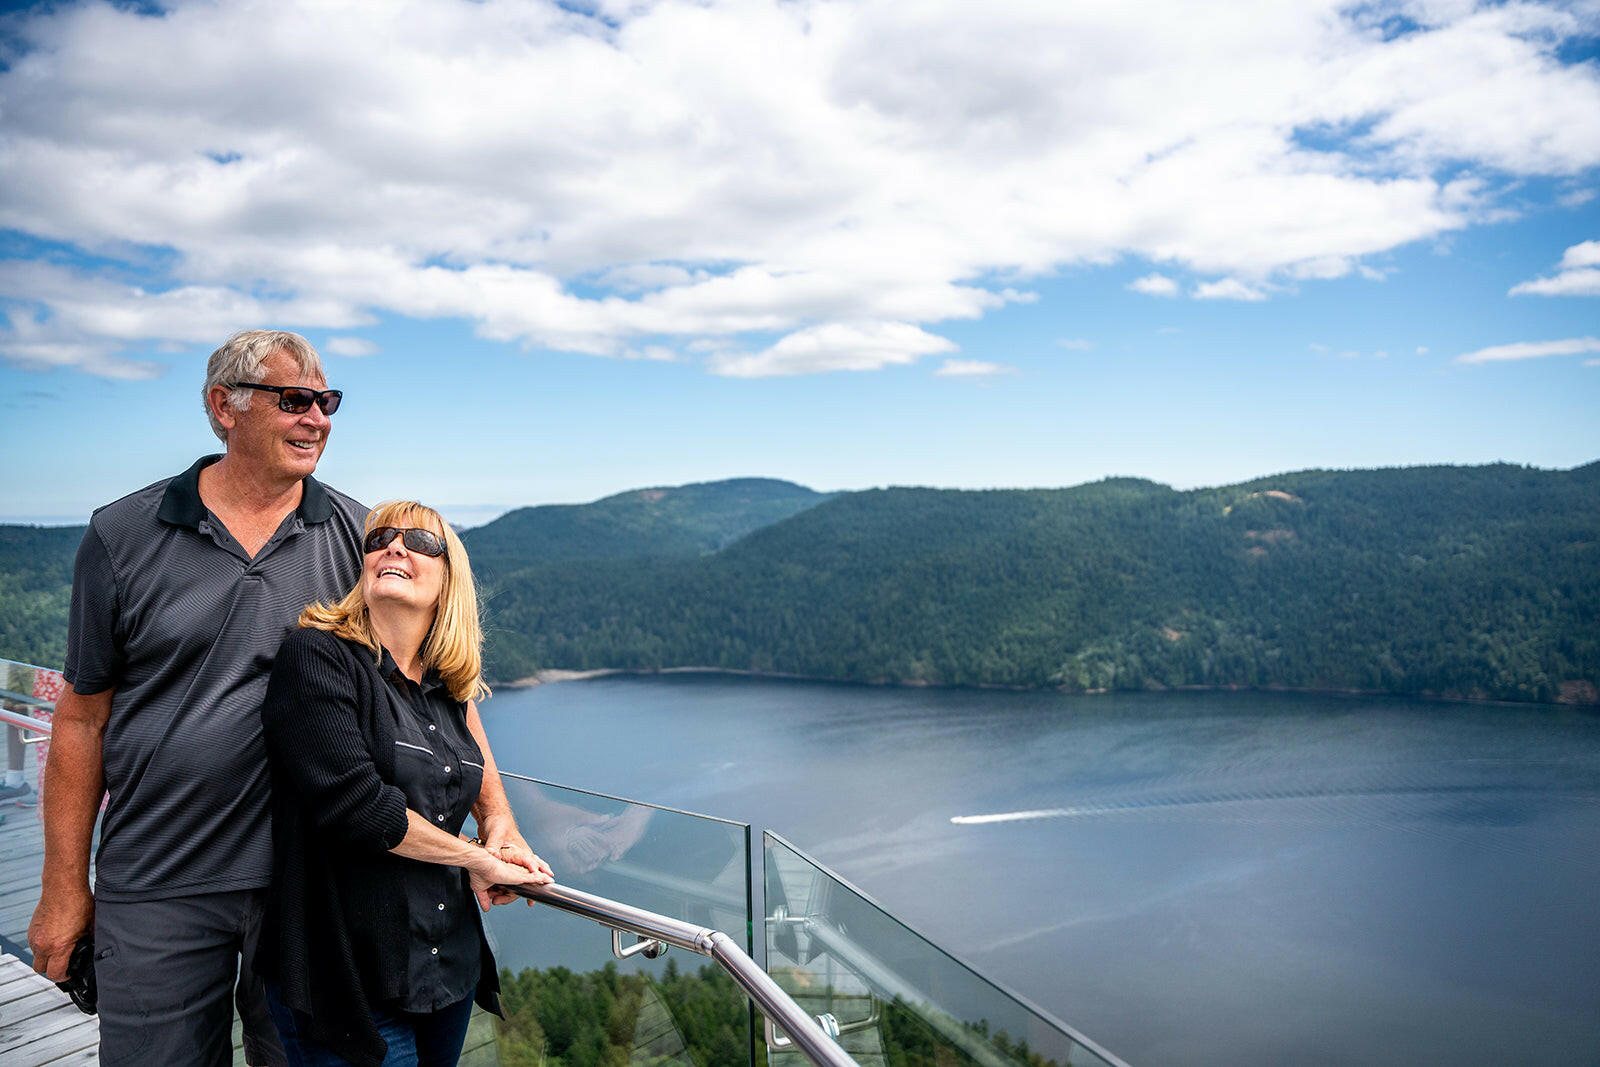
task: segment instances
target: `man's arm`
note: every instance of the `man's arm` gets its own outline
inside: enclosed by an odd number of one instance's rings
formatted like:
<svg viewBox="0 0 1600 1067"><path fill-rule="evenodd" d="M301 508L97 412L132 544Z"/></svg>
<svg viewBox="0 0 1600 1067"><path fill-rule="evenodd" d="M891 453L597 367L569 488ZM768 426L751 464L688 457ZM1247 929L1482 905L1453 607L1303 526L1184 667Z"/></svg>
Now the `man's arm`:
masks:
<svg viewBox="0 0 1600 1067"><path fill-rule="evenodd" d="M90 846L104 790L103 735L111 711L112 689L85 696L68 687L56 703L45 781L43 819L45 850L41 895L28 929L28 940L34 956L34 969L55 981L64 981L70 953L80 936L93 928L94 903L89 883Z"/></svg>

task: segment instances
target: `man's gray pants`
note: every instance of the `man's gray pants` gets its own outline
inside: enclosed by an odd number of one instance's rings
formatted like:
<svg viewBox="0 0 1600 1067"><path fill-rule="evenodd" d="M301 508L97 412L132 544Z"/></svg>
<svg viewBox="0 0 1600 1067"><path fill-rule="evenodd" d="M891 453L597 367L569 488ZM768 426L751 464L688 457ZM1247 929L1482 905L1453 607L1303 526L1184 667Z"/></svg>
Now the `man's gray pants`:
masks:
<svg viewBox="0 0 1600 1067"><path fill-rule="evenodd" d="M261 926L266 890L244 890L139 902L95 902L95 964L100 1025L100 1062L105 1067L132 1065L227 1067L232 1063L231 1031L235 1001L242 1021L246 1062L257 1067L285 1067L285 1056L265 1003L264 984L252 967Z"/></svg>

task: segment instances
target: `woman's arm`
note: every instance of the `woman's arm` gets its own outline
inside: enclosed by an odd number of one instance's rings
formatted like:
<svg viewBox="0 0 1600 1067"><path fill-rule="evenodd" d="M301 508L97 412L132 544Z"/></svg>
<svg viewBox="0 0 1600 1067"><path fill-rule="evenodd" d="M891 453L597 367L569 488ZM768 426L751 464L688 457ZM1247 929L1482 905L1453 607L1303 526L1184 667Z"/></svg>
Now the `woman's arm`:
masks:
<svg viewBox="0 0 1600 1067"><path fill-rule="evenodd" d="M359 724L355 682L350 675L351 667L337 638L320 631L303 629L290 633L279 650L270 678L261 714L270 763L292 781L303 808L312 816L320 830L346 846L369 852L391 851L409 832L405 792L381 778Z"/></svg>
<svg viewBox="0 0 1600 1067"><path fill-rule="evenodd" d="M490 886L550 884L553 880L549 867L535 856L531 865L508 862L485 848L439 829L414 810L408 810L405 837L390 851L403 857L424 862L462 867L468 871L471 886L484 912L493 904L512 898L514 894L491 893Z"/></svg>

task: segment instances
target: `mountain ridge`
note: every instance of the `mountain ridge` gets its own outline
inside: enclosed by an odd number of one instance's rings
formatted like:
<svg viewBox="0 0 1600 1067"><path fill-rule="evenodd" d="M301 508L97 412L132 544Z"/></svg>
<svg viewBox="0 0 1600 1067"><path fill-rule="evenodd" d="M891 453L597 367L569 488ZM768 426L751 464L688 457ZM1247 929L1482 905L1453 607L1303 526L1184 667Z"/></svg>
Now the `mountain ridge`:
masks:
<svg viewBox="0 0 1600 1067"><path fill-rule="evenodd" d="M1222 487L1179 490L1146 479L1114 477L1060 489L955 490L899 486L831 494L775 479L751 478L629 490L594 502L520 509L464 534L484 590L489 678L502 685L550 668L564 671L705 669L871 683L1068 689L1267 688L1367 691L1542 702L1600 702L1600 468L1600 461L1559 472L1502 464L1284 472ZM0 526L0 653L49 664L62 659L71 553L84 528Z"/></svg>

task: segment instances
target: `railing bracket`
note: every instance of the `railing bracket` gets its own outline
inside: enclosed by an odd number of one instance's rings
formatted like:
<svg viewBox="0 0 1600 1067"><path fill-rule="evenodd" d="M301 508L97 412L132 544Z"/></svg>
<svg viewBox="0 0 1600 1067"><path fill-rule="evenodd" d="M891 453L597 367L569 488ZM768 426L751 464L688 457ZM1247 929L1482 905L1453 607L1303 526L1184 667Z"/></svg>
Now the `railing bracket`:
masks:
<svg viewBox="0 0 1600 1067"><path fill-rule="evenodd" d="M781 1034L770 1018L764 1018L764 1036L768 1048L775 1051L790 1048L794 1044L789 1038ZM831 1013L823 1013L813 1017L826 1036L837 1042L841 1032L840 1025Z"/></svg>
<svg viewBox="0 0 1600 1067"><path fill-rule="evenodd" d="M626 947L622 945L622 930L612 928L612 950L615 957L620 960L629 958L635 955L641 955L648 959L655 959L665 954L669 947L665 942L637 934L637 943Z"/></svg>

